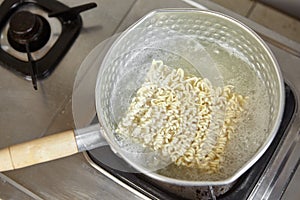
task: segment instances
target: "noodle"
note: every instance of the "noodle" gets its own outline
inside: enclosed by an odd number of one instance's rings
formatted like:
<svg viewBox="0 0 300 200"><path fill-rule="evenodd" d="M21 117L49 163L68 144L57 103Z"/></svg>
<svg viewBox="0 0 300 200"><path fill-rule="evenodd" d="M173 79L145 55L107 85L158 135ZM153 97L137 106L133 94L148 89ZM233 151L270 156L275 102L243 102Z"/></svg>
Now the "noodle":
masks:
<svg viewBox="0 0 300 200"><path fill-rule="evenodd" d="M246 98L233 92L233 86L228 85L223 88L218 87L214 88L208 79L202 79L194 76L192 77L186 76L184 70L180 68L176 70L164 65L162 61L156 61L154 60L143 84L132 101L127 112L118 125L116 132L131 138L152 149L161 151L164 156L169 156L174 163L179 166L196 167L208 173L213 173L219 170L220 163L224 160L223 156L226 144L234 132L239 117L243 111L243 107Z"/></svg>

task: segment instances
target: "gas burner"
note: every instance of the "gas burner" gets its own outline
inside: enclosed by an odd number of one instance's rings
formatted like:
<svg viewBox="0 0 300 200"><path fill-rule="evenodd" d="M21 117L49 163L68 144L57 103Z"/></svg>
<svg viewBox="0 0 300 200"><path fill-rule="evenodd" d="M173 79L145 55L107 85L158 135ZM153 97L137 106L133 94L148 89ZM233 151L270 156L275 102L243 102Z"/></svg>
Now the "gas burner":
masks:
<svg viewBox="0 0 300 200"><path fill-rule="evenodd" d="M94 2L71 8L55 0L38 0L34 1L26 0L12 0L10 1L4 1L0 6L0 61L2 65L12 71L32 80L35 89L37 89L36 80L48 77L76 39L82 26L82 21L79 13L91 9L97 6Z"/></svg>
<svg viewBox="0 0 300 200"><path fill-rule="evenodd" d="M21 11L14 13L11 17L9 24L8 35L7 33L8 40L11 46L16 50L22 52L26 52L26 43L31 43L29 48L30 52L36 51L42 48L49 40L51 31L50 26L47 20L43 17L39 15L32 13L28 11Z"/></svg>

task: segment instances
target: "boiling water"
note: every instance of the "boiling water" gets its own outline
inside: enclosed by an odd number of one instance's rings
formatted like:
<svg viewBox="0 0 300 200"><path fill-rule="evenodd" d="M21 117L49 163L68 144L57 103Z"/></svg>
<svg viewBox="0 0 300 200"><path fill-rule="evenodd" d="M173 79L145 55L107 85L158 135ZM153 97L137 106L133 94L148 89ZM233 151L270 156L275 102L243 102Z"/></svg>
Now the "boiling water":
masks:
<svg viewBox="0 0 300 200"><path fill-rule="evenodd" d="M222 75L225 85L232 85L235 87L234 91L248 97L246 105L246 109L238 124L236 131L228 142L225 151L225 160L221 165L220 171L218 173L210 174L205 173L197 169L171 165L164 169L159 170L158 173L166 176L180 179L202 181L213 181L228 178L231 176L248 161L252 158L265 141L269 133L270 105L270 99L266 88L263 82L260 78L259 74L251 68L249 63L247 63L246 59L242 59L232 52L227 51L216 45L207 46L207 49L214 61L217 65L218 69Z"/></svg>
<svg viewBox="0 0 300 200"><path fill-rule="evenodd" d="M210 56L206 51L201 51L201 55L193 61L191 61L183 55L179 55L173 52L168 51L157 48L146 48L135 50L125 53L114 62L118 64L118 60L127 60L122 67L125 69L120 70L112 89L110 107L114 120L117 124L125 114L131 102L131 100L135 95L136 91L141 87L151 66L153 59L158 60L162 60L166 65L171 67L175 69L182 68L184 69L185 73L199 77L205 77L209 79L214 79L218 84L216 85L224 85L221 79L221 75L217 69L213 60ZM208 67L205 65L209 65L213 72L208 74L206 71L202 70ZM211 82L214 84L214 81Z"/></svg>
<svg viewBox="0 0 300 200"><path fill-rule="evenodd" d="M226 148L225 159L221 166L219 173L211 174L204 173L197 169L184 167L179 167L172 164L158 171L158 173L166 176L180 179L201 181L218 180L230 177L237 170L241 167L250 159L251 159L264 142L269 133L270 106L268 93L264 84L259 78L257 72L252 69L247 61L236 56L236 54L227 51L216 45L211 45L206 47L207 55L209 59L207 63L216 67L217 73L221 74L224 85L232 85L235 87L234 91L248 97L246 109L236 130ZM163 60L166 65L176 68L181 67L189 74L197 76L201 76L201 72L193 67L193 64L184 58L171 52L163 51L159 49L144 49L145 52L133 57L124 64L128 66L126 71L120 72L119 77L114 84L111 95L110 108L116 126L121 119L125 114L137 89L141 86L150 67L153 59L159 60ZM136 144L127 138L122 138L118 137L118 143L126 152L141 152L145 153L140 146ZM153 154L144 154L145 158L144 163L152 162Z"/></svg>
<svg viewBox="0 0 300 200"><path fill-rule="evenodd" d="M177 69L184 66L184 69L187 74L194 75L200 77L202 68L200 67L195 68L195 63L192 63L181 55L177 55L176 53L156 48L145 48L131 51L118 58L116 61L117 64L119 60L126 60L125 66L123 71L120 71L113 86L110 101L109 112L111 113L115 128L117 128L117 125L126 114L131 102L137 91L145 81L148 72L151 66L153 59L158 60L163 60L165 64L174 68ZM156 152L144 147L136 141L132 141L132 139L121 135L115 134L115 137L122 153L134 163L137 163L141 166L146 168L150 171L156 170L168 166L171 162L169 158L160 156L160 152ZM208 54L203 54L203 56L208 63L213 64L212 60ZM217 77L213 73L210 77Z"/></svg>

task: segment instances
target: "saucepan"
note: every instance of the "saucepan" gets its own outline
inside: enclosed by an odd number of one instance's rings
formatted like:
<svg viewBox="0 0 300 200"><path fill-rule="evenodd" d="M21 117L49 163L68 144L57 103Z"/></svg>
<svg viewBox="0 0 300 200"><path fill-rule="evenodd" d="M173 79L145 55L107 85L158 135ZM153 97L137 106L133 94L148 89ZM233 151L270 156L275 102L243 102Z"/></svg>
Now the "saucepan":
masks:
<svg viewBox="0 0 300 200"><path fill-rule="evenodd" d="M79 152L96 148L104 144L108 144L112 150L138 172L155 179L173 184L189 186L216 185L221 185L233 182L252 166L264 153L272 141L280 125L284 106L284 84L278 64L269 48L257 34L245 25L233 18L217 12L192 9L165 9L161 10L154 10L142 18L117 37L102 60L98 60L99 70L95 90L95 97L96 107L99 124L80 129L63 132L25 143L16 145L0 150L0 171L12 170L68 156ZM236 91L247 98L243 119L239 123L236 134L227 142L222 165L217 173L207 173L192 167L175 165L156 151L137 144L124 141L116 132L118 124L126 112L133 97L144 81L153 60L161 60L170 67L182 66L187 71L200 77L209 79L214 87L222 87L226 85L233 85Z"/></svg>

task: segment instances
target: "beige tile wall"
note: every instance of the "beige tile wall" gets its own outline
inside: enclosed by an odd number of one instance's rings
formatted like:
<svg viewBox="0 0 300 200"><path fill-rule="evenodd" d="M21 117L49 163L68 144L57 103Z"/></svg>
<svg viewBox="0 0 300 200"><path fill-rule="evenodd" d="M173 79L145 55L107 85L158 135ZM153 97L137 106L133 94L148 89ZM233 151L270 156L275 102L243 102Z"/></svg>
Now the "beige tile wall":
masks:
<svg viewBox="0 0 300 200"><path fill-rule="evenodd" d="M211 1L220 5L241 15L246 16L255 2L254 2L250 0L211 0Z"/></svg>
<svg viewBox="0 0 300 200"><path fill-rule="evenodd" d="M247 17L256 22L290 39L300 43L300 21L283 13L263 4L257 2L253 0L210 0L228 9Z"/></svg>

